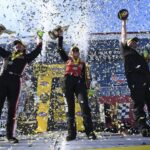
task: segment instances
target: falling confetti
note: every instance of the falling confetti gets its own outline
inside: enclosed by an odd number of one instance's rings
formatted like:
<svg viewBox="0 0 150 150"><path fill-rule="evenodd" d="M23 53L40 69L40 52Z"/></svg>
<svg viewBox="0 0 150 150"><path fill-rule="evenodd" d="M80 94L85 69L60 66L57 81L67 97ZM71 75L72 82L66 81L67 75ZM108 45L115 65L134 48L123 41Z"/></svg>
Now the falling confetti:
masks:
<svg viewBox="0 0 150 150"><path fill-rule="evenodd" d="M149 36L150 16L150 5L148 0L138 1L134 0L130 2L126 0L118 0L114 1L110 0L65 0L61 1L55 0L44 0L40 1L34 0L19 0L13 1L5 0L0 0L1 8L0 24L4 25L9 29L17 33L10 35L3 34L0 38L2 47L12 51L12 40L20 38L25 41L29 53L32 51L36 42L37 31L40 31L40 35L43 40L43 49L41 54L36 61L31 64L25 69L22 80L22 87L19 99L18 115L17 119L18 123L17 130L17 135L31 135L28 145L29 147L33 147L34 141L40 139L37 129L42 130L41 127L38 128L37 116L43 116L48 125L47 130L57 130L56 134L60 137L59 131L67 129L67 125L65 113L66 107L64 100L65 99L61 88L62 84L58 77L53 78L50 85L50 81L52 74L56 74L61 70L60 76L64 74L64 70L59 68L50 68L51 65L59 65L63 63L57 51L57 47L56 40L53 41L48 35L48 31L52 30L57 26L69 26L68 30L64 33L64 47L67 52L69 52L71 45L74 44L80 46L82 58L86 60L90 66L91 74L91 80L92 88L89 95L89 101L92 112L92 116L95 130L98 132L108 132L108 134L113 133L121 133L122 135L139 133L138 129L132 127L133 124L133 105L129 97L130 93L124 74L124 70L123 61L120 52L119 43L121 22L117 17L117 13L120 9L125 8L129 10L128 31L136 32L128 36L134 36L135 34L140 37L139 50L141 55L146 48L148 54L150 51L150 40ZM0 121L0 134L6 135L7 102L5 105ZM46 87L53 89L46 95L39 96L38 86L40 80L41 91L44 91ZM48 136L54 139L53 147L57 146L58 138L54 133L49 133ZM38 113L39 107L49 108L47 112L42 111ZM83 114L79 111L76 115L80 116ZM45 79L47 73L50 79ZM142 66L138 65L135 69L138 69ZM126 114L122 113L126 107ZM132 113L132 114L129 114L129 107ZM48 143L47 138L43 142ZM0 65L2 65L2 61L0 58ZM121 122L121 116L124 122ZM53 69L52 73L48 72ZM147 85L143 82L143 86ZM136 85L132 85L133 89ZM44 117L48 114L48 118ZM130 122L126 121L130 118ZM35 140L31 139L35 136ZM125 105L120 105L121 102ZM81 137L86 136L81 134ZM108 105L104 104L108 102ZM42 63L46 66L41 65Z"/></svg>

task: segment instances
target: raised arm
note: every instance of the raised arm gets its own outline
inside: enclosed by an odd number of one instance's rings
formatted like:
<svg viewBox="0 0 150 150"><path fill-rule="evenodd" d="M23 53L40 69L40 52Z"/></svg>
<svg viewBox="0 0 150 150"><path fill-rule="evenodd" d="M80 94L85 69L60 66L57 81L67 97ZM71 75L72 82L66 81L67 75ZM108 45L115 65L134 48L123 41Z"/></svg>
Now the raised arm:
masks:
<svg viewBox="0 0 150 150"><path fill-rule="evenodd" d="M41 52L42 48L42 42L39 42L34 50L30 53L26 55L27 63L29 63L35 59Z"/></svg>
<svg viewBox="0 0 150 150"><path fill-rule="evenodd" d="M69 58L66 52L63 48L63 37L61 34L58 38L58 52L60 55L62 59L62 60L66 62Z"/></svg>
<svg viewBox="0 0 150 150"><path fill-rule="evenodd" d="M126 44L127 36L126 21L126 20L122 20L121 31L121 42L123 45L124 46Z"/></svg>

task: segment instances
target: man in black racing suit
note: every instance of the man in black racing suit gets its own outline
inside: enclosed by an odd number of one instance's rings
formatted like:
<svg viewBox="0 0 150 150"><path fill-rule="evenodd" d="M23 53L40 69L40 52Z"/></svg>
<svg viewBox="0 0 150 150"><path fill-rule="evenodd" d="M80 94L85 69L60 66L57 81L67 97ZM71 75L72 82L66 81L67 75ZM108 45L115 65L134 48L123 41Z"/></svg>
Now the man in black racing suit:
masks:
<svg viewBox="0 0 150 150"><path fill-rule="evenodd" d="M2 113L2 109L6 98L7 98L8 104L8 115L6 128L6 134L7 138L10 142L17 143L19 142L17 138L14 137L14 129L16 117L16 111L18 104L18 98L20 90L21 83L21 79L22 73L26 65L36 58L40 53L42 48L42 42L40 41L38 42L36 47L31 53L27 54L26 53L26 46L19 40L15 40L13 43L14 47L12 48L15 50L11 51L13 52L7 51L1 47L0 48L0 55L3 59L3 64L1 73L0 78L0 117Z"/></svg>
<svg viewBox="0 0 150 150"><path fill-rule="evenodd" d="M121 50L124 61L125 73L127 80L128 86L130 90L131 94L131 97L134 103L135 115L136 122L137 122L143 136L149 137L150 135L150 127L148 123L147 122L147 116L145 111L144 110L144 106L147 105L148 113L149 116L150 114L150 74L148 65L145 58L139 54L136 50L137 46L137 43L139 39L137 37L131 38L133 39L126 40L127 36L126 25L126 20L122 20L121 40Z"/></svg>

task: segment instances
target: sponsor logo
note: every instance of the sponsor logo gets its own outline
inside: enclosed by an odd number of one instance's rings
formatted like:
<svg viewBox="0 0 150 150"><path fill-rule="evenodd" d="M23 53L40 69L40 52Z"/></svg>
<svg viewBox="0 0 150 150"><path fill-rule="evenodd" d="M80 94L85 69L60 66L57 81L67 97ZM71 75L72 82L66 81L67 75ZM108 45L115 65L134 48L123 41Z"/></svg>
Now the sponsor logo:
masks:
<svg viewBox="0 0 150 150"><path fill-rule="evenodd" d="M82 116L82 114L79 110L78 112L76 112L77 117L78 116Z"/></svg>
<svg viewBox="0 0 150 150"><path fill-rule="evenodd" d="M121 85L119 84L124 84L126 81L124 74L115 74L113 72L110 78L110 80L116 84Z"/></svg>
<svg viewBox="0 0 150 150"><path fill-rule="evenodd" d="M41 82L40 81L40 85L45 86L47 86L49 83L45 81Z"/></svg>
<svg viewBox="0 0 150 150"><path fill-rule="evenodd" d="M47 113L45 112L40 112L38 115L38 116L43 117L47 116Z"/></svg>
<svg viewBox="0 0 150 150"><path fill-rule="evenodd" d="M78 67L74 67L71 69L75 70L78 70Z"/></svg>
<svg viewBox="0 0 150 150"><path fill-rule="evenodd" d="M81 68L83 68L83 65L81 64L78 66Z"/></svg>

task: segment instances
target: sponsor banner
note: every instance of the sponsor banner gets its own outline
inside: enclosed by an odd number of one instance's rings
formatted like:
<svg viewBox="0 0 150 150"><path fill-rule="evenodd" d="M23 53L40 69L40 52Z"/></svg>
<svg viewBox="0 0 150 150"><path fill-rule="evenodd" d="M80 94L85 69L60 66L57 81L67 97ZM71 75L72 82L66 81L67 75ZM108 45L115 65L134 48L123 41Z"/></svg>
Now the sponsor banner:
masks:
<svg viewBox="0 0 150 150"><path fill-rule="evenodd" d="M125 74L113 73L112 73L110 77L110 80L112 84L117 85L121 85L126 83L126 79L124 75Z"/></svg>

